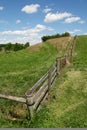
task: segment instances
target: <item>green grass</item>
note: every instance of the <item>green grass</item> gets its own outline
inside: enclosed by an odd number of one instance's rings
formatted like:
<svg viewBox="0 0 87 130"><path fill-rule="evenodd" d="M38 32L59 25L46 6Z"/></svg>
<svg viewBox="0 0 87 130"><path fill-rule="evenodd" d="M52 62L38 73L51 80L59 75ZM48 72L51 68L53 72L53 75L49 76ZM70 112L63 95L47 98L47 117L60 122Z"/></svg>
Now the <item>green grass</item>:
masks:
<svg viewBox="0 0 87 130"><path fill-rule="evenodd" d="M79 36L77 39L77 43L75 49L75 54L73 58L73 60L74 68L79 69L83 69L81 70L86 69L87 69L87 36Z"/></svg>
<svg viewBox="0 0 87 130"><path fill-rule="evenodd" d="M38 127L42 128L63 128L70 127L74 128L78 127L86 127L87 125L87 90L87 80L86 82L87 77L86 72L81 72L80 76L78 73L80 72L74 72L66 70L64 70L61 75L61 76L56 82L53 87L51 91L51 96L50 103L46 105L48 106L43 106L43 108L38 114L37 112L32 122L31 123L31 127L38 128ZM71 74L72 72L72 76L71 78ZM83 86L84 83L84 88Z"/></svg>
<svg viewBox="0 0 87 130"><path fill-rule="evenodd" d="M75 50L73 57L73 63L69 68L65 68L61 73L60 77L57 79L51 91L51 96L50 103L46 104L48 105L43 105L43 108L39 113L37 112L33 120L32 121L30 126L36 128L40 127L41 128L86 128L87 126L87 48L87 36L79 36L76 43Z"/></svg>
<svg viewBox="0 0 87 130"><path fill-rule="evenodd" d="M13 52L6 54L0 54L0 93L13 95L16 96L24 96L25 93L27 89L31 88L34 84L48 69L54 61L58 54L56 48L55 49L52 45L45 43L44 42L44 47L41 48L38 52L26 50L24 50L17 52Z"/></svg>
<svg viewBox="0 0 87 130"><path fill-rule="evenodd" d="M44 45L40 48L37 50L36 46L34 47L34 51L33 51L29 49L16 52L7 53L1 54L0 52L0 93L3 94L17 96L25 97L25 92L34 85L43 74L46 73L49 68L53 63L58 55L58 50L52 45L48 43L44 43ZM21 122L20 124L21 120L22 120L24 125L24 122L25 119L27 122L26 117L27 111L25 106L23 105L25 104L17 103L12 101L1 99L0 100L0 127L22 127ZM19 120L15 121L17 117L16 117L18 114L20 121ZM14 112L14 116L12 116L10 112ZM21 113L19 111L20 109ZM35 50L36 48L36 52ZM21 118L20 116L21 114ZM24 126L23 124L23 128Z"/></svg>
<svg viewBox="0 0 87 130"><path fill-rule="evenodd" d="M44 46L37 51L35 51L29 50L29 49L16 52L7 53L1 54L0 52L0 94L3 94L17 96L25 97L25 92L35 84L38 80L48 69L51 66L58 54L57 49L50 44L46 43L44 43ZM25 120L26 118L27 111L24 105L25 104L17 103L12 101L1 99L0 100L0 127L19 127L20 122L18 119L17 123L14 118L17 115L19 115L19 117L17 118ZM15 116L13 117L11 117L10 111L14 113ZM19 111L20 109L21 113ZM20 117L21 114L21 118ZM20 126L21 128L21 125Z"/></svg>
<svg viewBox="0 0 87 130"><path fill-rule="evenodd" d="M50 92L51 96L50 97L50 101L46 100L42 105L42 107L40 111L39 112L35 112L35 114L31 121L28 121L25 116L26 116L26 112L25 108L22 104L18 104L15 102L8 101L3 99L4 100L0 100L0 104L3 106L0 109L0 127L3 128L9 127L22 128L67 128L65 127L72 128L86 128L87 126L87 59L86 61L87 53L87 36L79 36L76 43L75 47L75 51L73 55L73 63L70 67L63 69L60 76L56 81L53 86ZM38 80L41 75L46 72L55 59L57 55L57 50L51 45L46 44L44 48L40 49L42 50L38 52L29 52L26 50L10 54L4 54L4 59L2 54L1 56L0 62L4 61L2 66L1 64L0 85L1 86L3 86L0 91L3 93L2 89L4 88L9 91L4 92L19 96L25 94L22 92L26 91L26 89L30 87ZM9 119L9 110L14 112L15 114L17 109L18 108L22 108L21 115L20 113L18 118L14 117L16 118ZM10 88L9 90L9 86L12 84L12 89ZM8 66L9 67L5 68L7 64ZM4 85L1 85L2 82ZM8 87L4 86L5 85L7 85ZM10 60L10 64L9 66L9 62ZM26 85L25 83L26 80ZM16 93L13 92L15 91Z"/></svg>

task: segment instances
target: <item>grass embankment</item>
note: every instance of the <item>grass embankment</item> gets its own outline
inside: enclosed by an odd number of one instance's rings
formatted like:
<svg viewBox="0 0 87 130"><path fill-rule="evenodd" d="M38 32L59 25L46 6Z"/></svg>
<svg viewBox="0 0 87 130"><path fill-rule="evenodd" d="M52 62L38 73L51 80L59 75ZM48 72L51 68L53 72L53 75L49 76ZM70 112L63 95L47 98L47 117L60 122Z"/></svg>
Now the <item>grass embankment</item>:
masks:
<svg viewBox="0 0 87 130"><path fill-rule="evenodd" d="M16 96L24 96L25 93L27 89L31 88L33 85L46 71L55 59L56 55L57 57L57 52L56 48L53 48L52 45L48 44L45 44L41 49L37 51L33 51L25 50L17 52L13 52L6 54L0 54L0 93L8 94ZM50 62L47 62L48 61Z"/></svg>
<svg viewBox="0 0 87 130"><path fill-rule="evenodd" d="M67 42L69 38L68 38L61 38L57 39L57 48L52 45L53 44L45 43L36 45L29 48L28 49L17 52L13 52L4 54L0 54L0 93L2 94L6 94L16 96L21 96L23 97L27 89L31 88L36 82L49 68L55 60L61 50L63 51L64 47L69 42ZM0 127L29 127L29 126L28 122L24 119L26 118L24 116L22 121L22 116L26 115L25 106L26 105L20 104L15 102L2 99L0 99ZM62 45L62 40L64 39L64 43L61 48L60 50L60 44L58 40L60 40ZM21 121L17 120L18 117ZM27 122L27 125L24 124L26 124Z"/></svg>
<svg viewBox="0 0 87 130"><path fill-rule="evenodd" d="M81 36L77 38L76 46L75 47L75 51L73 57L73 64L68 68L66 68L62 71L60 76L56 81L51 91L51 96L50 103L46 102L43 104L43 108L38 112L35 115L31 122L26 119L21 117L21 120L15 120L15 118L11 118L10 121L8 117L9 117L8 108L6 112L6 106L9 104L7 103L9 102L5 101L4 100L5 106L2 107L2 111L0 108L1 113L0 116L1 120L0 123L0 127L30 127L39 128L37 127L44 128L60 128L65 128L67 127L72 128L76 128L76 127L80 128L84 127L87 128L87 48L87 36ZM0 103L3 104L3 101Z"/></svg>
<svg viewBox="0 0 87 130"><path fill-rule="evenodd" d="M51 97L50 102L47 106L43 105L43 108L39 113L37 112L34 118L31 123L30 127L39 128L37 127L44 128L60 128L67 128L65 127L72 128L87 128L87 36L79 36L76 43L75 50L73 57L73 64L68 68L66 68L62 71L60 76L56 81L51 91Z"/></svg>
<svg viewBox="0 0 87 130"><path fill-rule="evenodd" d="M66 40L65 41L66 44L69 38L59 38L59 42L57 38L56 42L57 40L57 44L58 48L52 46L54 45L48 43L44 43L40 45L40 44L33 46L26 50L24 50L17 52L13 52L6 54L0 54L0 93L8 94L16 96L24 96L24 92L28 89L32 87L41 76L45 73L55 60L58 55L58 54L62 49L63 51L64 46L63 44L60 50L60 40L62 44L62 39Z"/></svg>

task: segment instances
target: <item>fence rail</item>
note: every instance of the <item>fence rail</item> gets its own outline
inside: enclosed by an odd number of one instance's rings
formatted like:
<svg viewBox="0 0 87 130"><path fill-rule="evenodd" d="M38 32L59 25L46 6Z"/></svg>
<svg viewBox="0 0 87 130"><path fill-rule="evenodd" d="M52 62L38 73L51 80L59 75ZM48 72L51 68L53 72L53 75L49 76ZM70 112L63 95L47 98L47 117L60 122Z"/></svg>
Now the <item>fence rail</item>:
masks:
<svg viewBox="0 0 87 130"><path fill-rule="evenodd" d="M73 40L69 46L69 47L66 52L64 56L60 57L57 57L55 61L48 71L47 72L47 73L42 76L34 85L31 89L27 90L25 94L25 98L18 97L8 96L0 94L0 98L2 98L16 101L26 103L29 113L29 115L30 119L33 115L34 110L37 110L39 107L41 103L48 93L49 96L50 87L51 88L54 81L59 75L61 71L65 66L71 62L72 62L72 56L75 44L76 39L76 35L73 39Z"/></svg>
<svg viewBox="0 0 87 130"><path fill-rule="evenodd" d="M26 99L25 98L12 96L0 94L0 98L6 99L19 102L24 103L26 103Z"/></svg>
<svg viewBox="0 0 87 130"><path fill-rule="evenodd" d="M50 88L51 88L53 83L55 79L55 78L59 76L60 72L65 66L71 62L72 62L72 54L73 52L76 39L76 36L75 36L72 42L71 43L71 44L67 50L64 56L58 57L56 59L54 63L50 68L47 73L43 76L42 77L40 80L38 80L36 84L29 90L25 93L26 97L28 102L27 101L27 106L28 106L30 110L30 114L32 115L32 112L35 110L37 110L41 103L47 94L49 94Z"/></svg>

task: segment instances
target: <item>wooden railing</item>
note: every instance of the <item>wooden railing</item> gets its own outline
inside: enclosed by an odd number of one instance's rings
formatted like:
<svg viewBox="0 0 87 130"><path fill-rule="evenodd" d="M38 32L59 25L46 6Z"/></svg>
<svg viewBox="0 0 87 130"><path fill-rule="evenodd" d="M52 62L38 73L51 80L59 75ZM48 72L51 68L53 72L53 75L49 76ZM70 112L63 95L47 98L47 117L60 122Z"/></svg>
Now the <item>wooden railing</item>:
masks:
<svg viewBox="0 0 87 130"><path fill-rule="evenodd" d="M0 98L2 98L15 101L24 103L28 106L27 107L29 113L29 117L30 119L33 115L34 110L37 110L39 107L44 98L48 95L48 99L49 97L49 93L55 79L59 76L61 71L66 65L71 63L72 61L72 56L73 52L76 39L76 35L71 42L69 47L66 51L65 55L60 57L57 57L55 61L48 71L47 72L47 73L42 76L34 85L31 89L27 90L25 94L25 98L19 97L8 96L0 94Z"/></svg>
<svg viewBox="0 0 87 130"><path fill-rule="evenodd" d="M50 68L47 73L42 76L41 79L38 80L34 86L25 93L27 102L27 107L28 107L30 112L30 116L34 115L33 114L33 111L38 109L41 103L47 94L49 95L50 88L51 88L53 83L56 78L57 77L58 77L62 69L68 64L72 62L72 54L73 52L76 39L76 35L73 40L74 41L72 41L70 46L66 52L66 54L64 56L56 58L55 62L54 63Z"/></svg>

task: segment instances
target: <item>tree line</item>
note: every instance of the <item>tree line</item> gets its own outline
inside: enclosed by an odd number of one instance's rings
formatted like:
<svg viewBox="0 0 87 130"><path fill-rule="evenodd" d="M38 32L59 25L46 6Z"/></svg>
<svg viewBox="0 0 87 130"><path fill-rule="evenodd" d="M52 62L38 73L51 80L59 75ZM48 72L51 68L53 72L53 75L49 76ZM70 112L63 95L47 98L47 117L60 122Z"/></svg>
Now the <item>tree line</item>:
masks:
<svg viewBox="0 0 87 130"><path fill-rule="evenodd" d="M50 39L57 38L70 36L70 33L66 32L62 34L49 35L44 36L41 38L43 42L44 42Z"/></svg>
<svg viewBox="0 0 87 130"><path fill-rule="evenodd" d="M6 44L0 44L0 51L4 51L3 50L6 52L14 51L18 51L26 48L30 46L30 44L31 43L27 42L24 44L17 43L13 44L10 42Z"/></svg>
<svg viewBox="0 0 87 130"><path fill-rule="evenodd" d="M0 53L2 51L7 52L14 51L18 51L26 48L30 46L30 44L31 43L27 42L24 44L17 43L13 44L10 42L6 44L0 44ZM52 35L48 35L44 36L41 38L43 42L44 42L50 39L57 38L70 36L70 33L66 32L62 34L57 33L59 34Z"/></svg>

